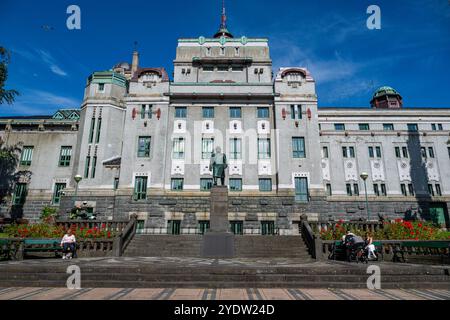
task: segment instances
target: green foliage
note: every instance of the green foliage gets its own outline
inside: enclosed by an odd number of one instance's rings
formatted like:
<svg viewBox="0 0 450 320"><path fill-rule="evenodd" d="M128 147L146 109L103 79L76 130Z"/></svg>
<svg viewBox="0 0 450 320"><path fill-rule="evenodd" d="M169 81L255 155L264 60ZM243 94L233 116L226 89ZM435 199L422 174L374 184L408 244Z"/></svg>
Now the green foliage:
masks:
<svg viewBox="0 0 450 320"><path fill-rule="evenodd" d="M47 206L42 209L41 216L40 218L42 222L47 223L54 223L54 221L57 216L57 208L53 207L49 207Z"/></svg>
<svg viewBox="0 0 450 320"><path fill-rule="evenodd" d="M10 55L8 51L8 50L3 47L0 47L0 104L7 103L7 104L11 104L14 102L15 98L20 93L15 90L8 90L4 88L5 86L8 75L7 65L8 65L10 59Z"/></svg>

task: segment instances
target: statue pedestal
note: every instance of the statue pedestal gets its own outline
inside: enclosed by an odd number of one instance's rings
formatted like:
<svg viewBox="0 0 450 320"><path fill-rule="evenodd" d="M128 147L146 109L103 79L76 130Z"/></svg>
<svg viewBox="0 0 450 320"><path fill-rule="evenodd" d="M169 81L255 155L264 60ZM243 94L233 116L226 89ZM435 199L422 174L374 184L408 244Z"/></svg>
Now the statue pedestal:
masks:
<svg viewBox="0 0 450 320"><path fill-rule="evenodd" d="M203 257L212 258L232 258L234 255L234 234L229 232L228 209L228 188L224 186L213 186L211 190L210 205L210 230L203 236L202 255Z"/></svg>

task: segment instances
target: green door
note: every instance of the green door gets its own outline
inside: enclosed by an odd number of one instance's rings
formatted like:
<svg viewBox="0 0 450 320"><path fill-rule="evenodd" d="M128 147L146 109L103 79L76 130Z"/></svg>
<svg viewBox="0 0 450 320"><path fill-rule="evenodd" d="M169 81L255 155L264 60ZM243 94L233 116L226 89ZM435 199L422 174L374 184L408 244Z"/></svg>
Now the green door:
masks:
<svg viewBox="0 0 450 320"><path fill-rule="evenodd" d="M241 221L230 221L230 230L233 234L238 235L243 235L243 222Z"/></svg>
<svg viewBox="0 0 450 320"><path fill-rule="evenodd" d="M264 235L274 235L275 233L275 225L274 221L262 221L261 224L261 234Z"/></svg>
<svg viewBox="0 0 450 320"><path fill-rule="evenodd" d="M432 222L442 227L445 227L446 225L445 212L445 208L443 204L431 204L430 207L430 215Z"/></svg>
<svg viewBox="0 0 450 320"><path fill-rule="evenodd" d="M168 221L168 233L172 235L180 235L181 225L181 221L177 220L172 220Z"/></svg>

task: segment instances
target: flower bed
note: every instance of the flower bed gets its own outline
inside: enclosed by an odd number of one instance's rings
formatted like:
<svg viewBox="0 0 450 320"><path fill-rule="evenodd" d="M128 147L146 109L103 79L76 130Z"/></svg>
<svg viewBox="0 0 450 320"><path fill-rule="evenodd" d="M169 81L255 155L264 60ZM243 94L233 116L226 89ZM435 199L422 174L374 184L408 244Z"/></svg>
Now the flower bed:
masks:
<svg viewBox="0 0 450 320"><path fill-rule="evenodd" d="M66 229L62 226L57 226L52 224L40 223L39 224L23 225L12 225L5 227L4 232L8 237L15 238L61 238L64 236ZM114 231L106 230L105 226L89 228L79 227L74 225L70 228L77 239L106 239L113 238L115 235Z"/></svg>
<svg viewBox="0 0 450 320"><path fill-rule="evenodd" d="M450 232L441 230L433 225L432 223L419 221L405 221L398 219L393 222L385 222L382 228L372 233L373 238L377 240L450 240ZM320 232L320 238L323 240L340 240L348 228L353 233L363 237L365 235L366 231L355 228L341 220L340 220L333 229L322 229Z"/></svg>

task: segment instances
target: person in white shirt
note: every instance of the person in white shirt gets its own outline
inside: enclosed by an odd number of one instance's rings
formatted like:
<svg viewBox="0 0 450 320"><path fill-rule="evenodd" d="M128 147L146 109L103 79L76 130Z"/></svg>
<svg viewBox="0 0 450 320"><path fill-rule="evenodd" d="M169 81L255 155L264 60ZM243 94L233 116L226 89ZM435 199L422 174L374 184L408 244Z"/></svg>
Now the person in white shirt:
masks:
<svg viewBox="0 0 450 320"><path fill-rule="evenodd" d="M69 228L64 236L61 241L61 245L63 248L63 259L71 259L75 256L76 250L76 239L74 235L72 234L72 230Z"/></svg>

